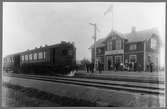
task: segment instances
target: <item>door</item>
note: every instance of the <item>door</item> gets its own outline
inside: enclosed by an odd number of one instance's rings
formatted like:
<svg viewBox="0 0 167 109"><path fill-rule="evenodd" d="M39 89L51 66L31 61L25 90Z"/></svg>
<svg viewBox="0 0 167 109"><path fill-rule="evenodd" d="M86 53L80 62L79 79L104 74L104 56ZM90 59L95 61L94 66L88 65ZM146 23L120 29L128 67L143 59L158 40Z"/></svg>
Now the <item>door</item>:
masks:
<svg viewBox="0 0 167 109"><path fill-rule="evenodd" d="M108 70L112 70L113 68L113 56L107 56L107 68Z"/></svg>

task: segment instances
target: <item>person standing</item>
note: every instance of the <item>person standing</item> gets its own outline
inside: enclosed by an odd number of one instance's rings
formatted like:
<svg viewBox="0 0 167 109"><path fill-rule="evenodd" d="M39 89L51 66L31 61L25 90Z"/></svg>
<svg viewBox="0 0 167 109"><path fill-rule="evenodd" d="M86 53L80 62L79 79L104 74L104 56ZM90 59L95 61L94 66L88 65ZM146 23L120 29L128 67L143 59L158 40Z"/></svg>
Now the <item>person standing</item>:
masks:
<svg viewBox="0 0 167 109"><path fill-rule="evenodd" d="M102 63L99 63L99 73L101 73L103 68Z"/></svg>
<svg viewBox="0 0 167 109"><path fill-rule="evenodd" d="M89 66L86 62L85 66L86 64L86 70L88 74L89 72Z"/></svg>
<svg viewBox="0 0 167 109"><path fill-rule="evenodd" d="M154 71L153 70L153 63L150 63L150 72Z"/></svg>
<svg viewBox="0 0 167 109"><path fill-rule="evenodd" d="M91 73L94 73L94 64L92 63L91 62L90 67Z"/></svg>

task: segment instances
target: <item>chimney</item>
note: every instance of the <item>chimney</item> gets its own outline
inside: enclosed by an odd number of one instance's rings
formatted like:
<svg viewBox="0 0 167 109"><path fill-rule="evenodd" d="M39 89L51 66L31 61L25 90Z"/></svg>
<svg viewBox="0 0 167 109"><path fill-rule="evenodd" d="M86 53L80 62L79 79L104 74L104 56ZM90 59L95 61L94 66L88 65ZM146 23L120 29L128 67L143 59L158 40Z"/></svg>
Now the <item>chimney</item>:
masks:
<svg viewBox="0 0 167 109"><path fill-rule="evenodd" d="M131 32L134 33L136 32L136 27L133 26Z"/></svg>

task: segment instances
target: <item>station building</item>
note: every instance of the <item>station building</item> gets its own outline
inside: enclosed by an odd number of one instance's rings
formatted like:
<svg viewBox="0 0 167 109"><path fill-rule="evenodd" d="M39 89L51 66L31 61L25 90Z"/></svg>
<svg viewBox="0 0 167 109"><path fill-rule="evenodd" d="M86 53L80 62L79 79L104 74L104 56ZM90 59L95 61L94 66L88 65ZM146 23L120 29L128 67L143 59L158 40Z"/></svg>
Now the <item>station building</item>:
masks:
<svg viewBox="0 0 167 109"><path fill-rule="evenodd" d="M160 44L161 46L159 37L158 32L156 29L152 29L140 31L136 31L135 28L134 28L132 32L125 35L129 38L128 39L125 43L125 56L124 61L125 63L130 62L136 62L138 66L137 65L137 70L145 71L149 70L149 65L152 63L154 67L153 66L153 70L158 70L160 64L159 61L160 46Z"/></svg>
<svg viewBox="0 0 167 109"><path fill-rule="evenodd" d="M95 43L96 45L96 67L98 62L104 64L104 70L114 70L114 66L121 63L124 64L133 62L137 63L137 70L143 71L147 71L149 68L150 63L152 63L154 67L154 70L157 70L159 66L159 56L160 42L158 32L156 29L151 29L140 31L136 31L135 27L133 27L131 32L123 34L115 31L111 31L105 38L100 39ZM95 62L95 52L94 45L91 46L92 62Z"/></svg>

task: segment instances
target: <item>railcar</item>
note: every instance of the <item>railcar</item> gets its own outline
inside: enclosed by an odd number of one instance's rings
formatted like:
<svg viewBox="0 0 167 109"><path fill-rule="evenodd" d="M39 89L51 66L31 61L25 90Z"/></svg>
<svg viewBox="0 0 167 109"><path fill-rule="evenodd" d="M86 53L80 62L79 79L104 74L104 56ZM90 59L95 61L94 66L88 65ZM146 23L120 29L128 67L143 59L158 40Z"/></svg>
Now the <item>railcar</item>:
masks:
<svg viewBox="0 0 167 109"><path fill-rule="evenodd" d="M12 70L15 72L19 73L19 72L28 74L47 75L66 74L75 69L76 63L76 49L73 43L63 41L61 43L49 46L45 45L44 47L36 48L31 50L27 50L18 54L10 55L4 58L4 70ZM12 62L10 61L5 61L12 58L12 60L14 56L14 60Z"/></svg>

